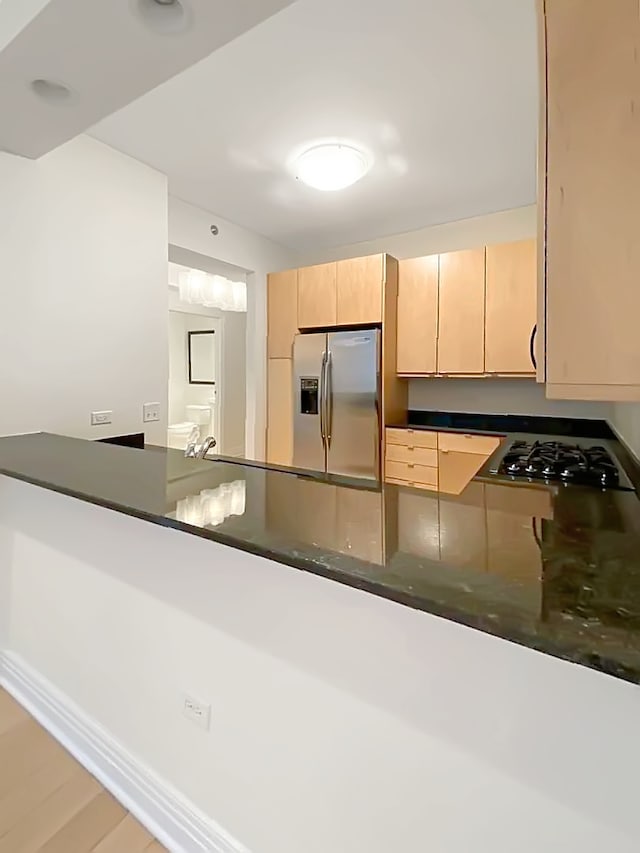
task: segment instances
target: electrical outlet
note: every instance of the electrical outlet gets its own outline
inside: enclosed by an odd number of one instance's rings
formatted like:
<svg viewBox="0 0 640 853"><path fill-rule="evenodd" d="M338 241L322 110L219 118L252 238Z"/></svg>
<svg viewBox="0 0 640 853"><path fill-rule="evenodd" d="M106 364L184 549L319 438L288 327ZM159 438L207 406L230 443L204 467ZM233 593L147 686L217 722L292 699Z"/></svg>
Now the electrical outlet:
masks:
<svg viewBox="0 0 640 853"><path fill-rule="evenodd" d="M113 412L111 411L97 411L91 413L91 424L96 425L111 424Z"/></svg>
<svg viewBox="0 0 640 853"><path fill-rule="evenodd" d="M210 723L211 705L199 701L188 695L184 695L183 702L183 713L185 717L200 727L205 730L209 730Z"/></svg>
<svg viewBox="0 0 640 853"><path fill-rule="evenodd" d="M153 403L145 403L143 406L143 422L146 423L158 422L160 419L160 403L155 402Z"/></svg>

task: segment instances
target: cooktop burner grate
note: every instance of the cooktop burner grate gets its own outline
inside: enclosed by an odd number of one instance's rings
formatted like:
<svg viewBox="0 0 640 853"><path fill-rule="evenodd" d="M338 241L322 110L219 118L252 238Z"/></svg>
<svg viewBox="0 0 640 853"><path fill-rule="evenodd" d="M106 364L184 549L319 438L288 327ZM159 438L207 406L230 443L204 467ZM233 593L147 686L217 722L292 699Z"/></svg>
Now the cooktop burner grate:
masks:
<svg viewBox="0 0 640 853"><path fill-rule="evenodd" d="M512 476L597 486L601 488L621 488L621 473L618 465L608 450L602 445L585 446L555 441L541 441L529 442L522 440L513 442L501 459L495 472ZM623 487L630 487L625 482Z"/></svg>

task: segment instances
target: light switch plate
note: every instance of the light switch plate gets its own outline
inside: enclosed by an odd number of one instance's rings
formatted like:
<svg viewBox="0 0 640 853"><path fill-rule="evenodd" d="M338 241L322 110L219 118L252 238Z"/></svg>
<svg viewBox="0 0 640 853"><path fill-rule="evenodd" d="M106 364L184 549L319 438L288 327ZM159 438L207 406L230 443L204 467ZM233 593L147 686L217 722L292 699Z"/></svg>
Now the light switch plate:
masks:
<svg viewBox="0 0 640 853"><path fill-rule="evenodd" d="M159 422L160 418L160 403L156 402L146 403L143 406L143 422L148 423Z"/></svg>
<svg viewBox="0 0 640 853"><path fill-rule="evenodd" d="M113 412L110 410L106 411L96 411L91 413L91 425L98 425L111 424Z"/></svg>

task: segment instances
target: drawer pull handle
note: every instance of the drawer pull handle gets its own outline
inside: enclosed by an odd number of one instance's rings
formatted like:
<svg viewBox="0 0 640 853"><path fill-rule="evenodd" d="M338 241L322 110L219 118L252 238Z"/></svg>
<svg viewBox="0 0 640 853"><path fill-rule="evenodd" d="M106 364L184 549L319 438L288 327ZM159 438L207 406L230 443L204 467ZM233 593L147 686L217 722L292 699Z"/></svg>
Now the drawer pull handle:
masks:
<svg viewBox="0 0 640 853"><path fill-rule="evenodd" d="M414 468L415 466L415 464L413 463L408 463L408 467L410 468Z"/></svg>
<svg viewBox="0 0 640 853"><path fill-rule="evenodd" d="M414 446L409 446L406 448L410 451L413 451L414 450Z"/></svg>

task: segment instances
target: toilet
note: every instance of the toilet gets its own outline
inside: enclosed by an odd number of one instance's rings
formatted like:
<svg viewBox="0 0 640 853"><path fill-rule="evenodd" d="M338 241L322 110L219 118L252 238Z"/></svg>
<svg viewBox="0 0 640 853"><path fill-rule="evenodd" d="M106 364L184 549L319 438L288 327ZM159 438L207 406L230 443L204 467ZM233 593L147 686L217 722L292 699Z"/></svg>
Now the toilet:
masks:
<svg viewBox="0 0 640 853"><path fill-rule="evenodd" d="M201 427L201 431L202 437L206 436L210 427L211 421L211 407L207 405L186 405L186 411L187 421L188 421Z"/></svg>
<svg viewBox="0 0 640 853"><path fill-rule="evenodd" d="M174 449L185 450L190 435L196 424L189 421L173 424L168 426L168 437L167 446Z"/></svg>
<svg viewBox="0 0 640 853"><path fill-rule="evenodd" d="M183 422L172 424L168 426L168 435L167 446L174 449L185 450L187 445L188 439L195 426L199 426L201 438L204 438L208 433L211 422L211 407L204 405L187 405L186 410L187 420Z"/></svg>

